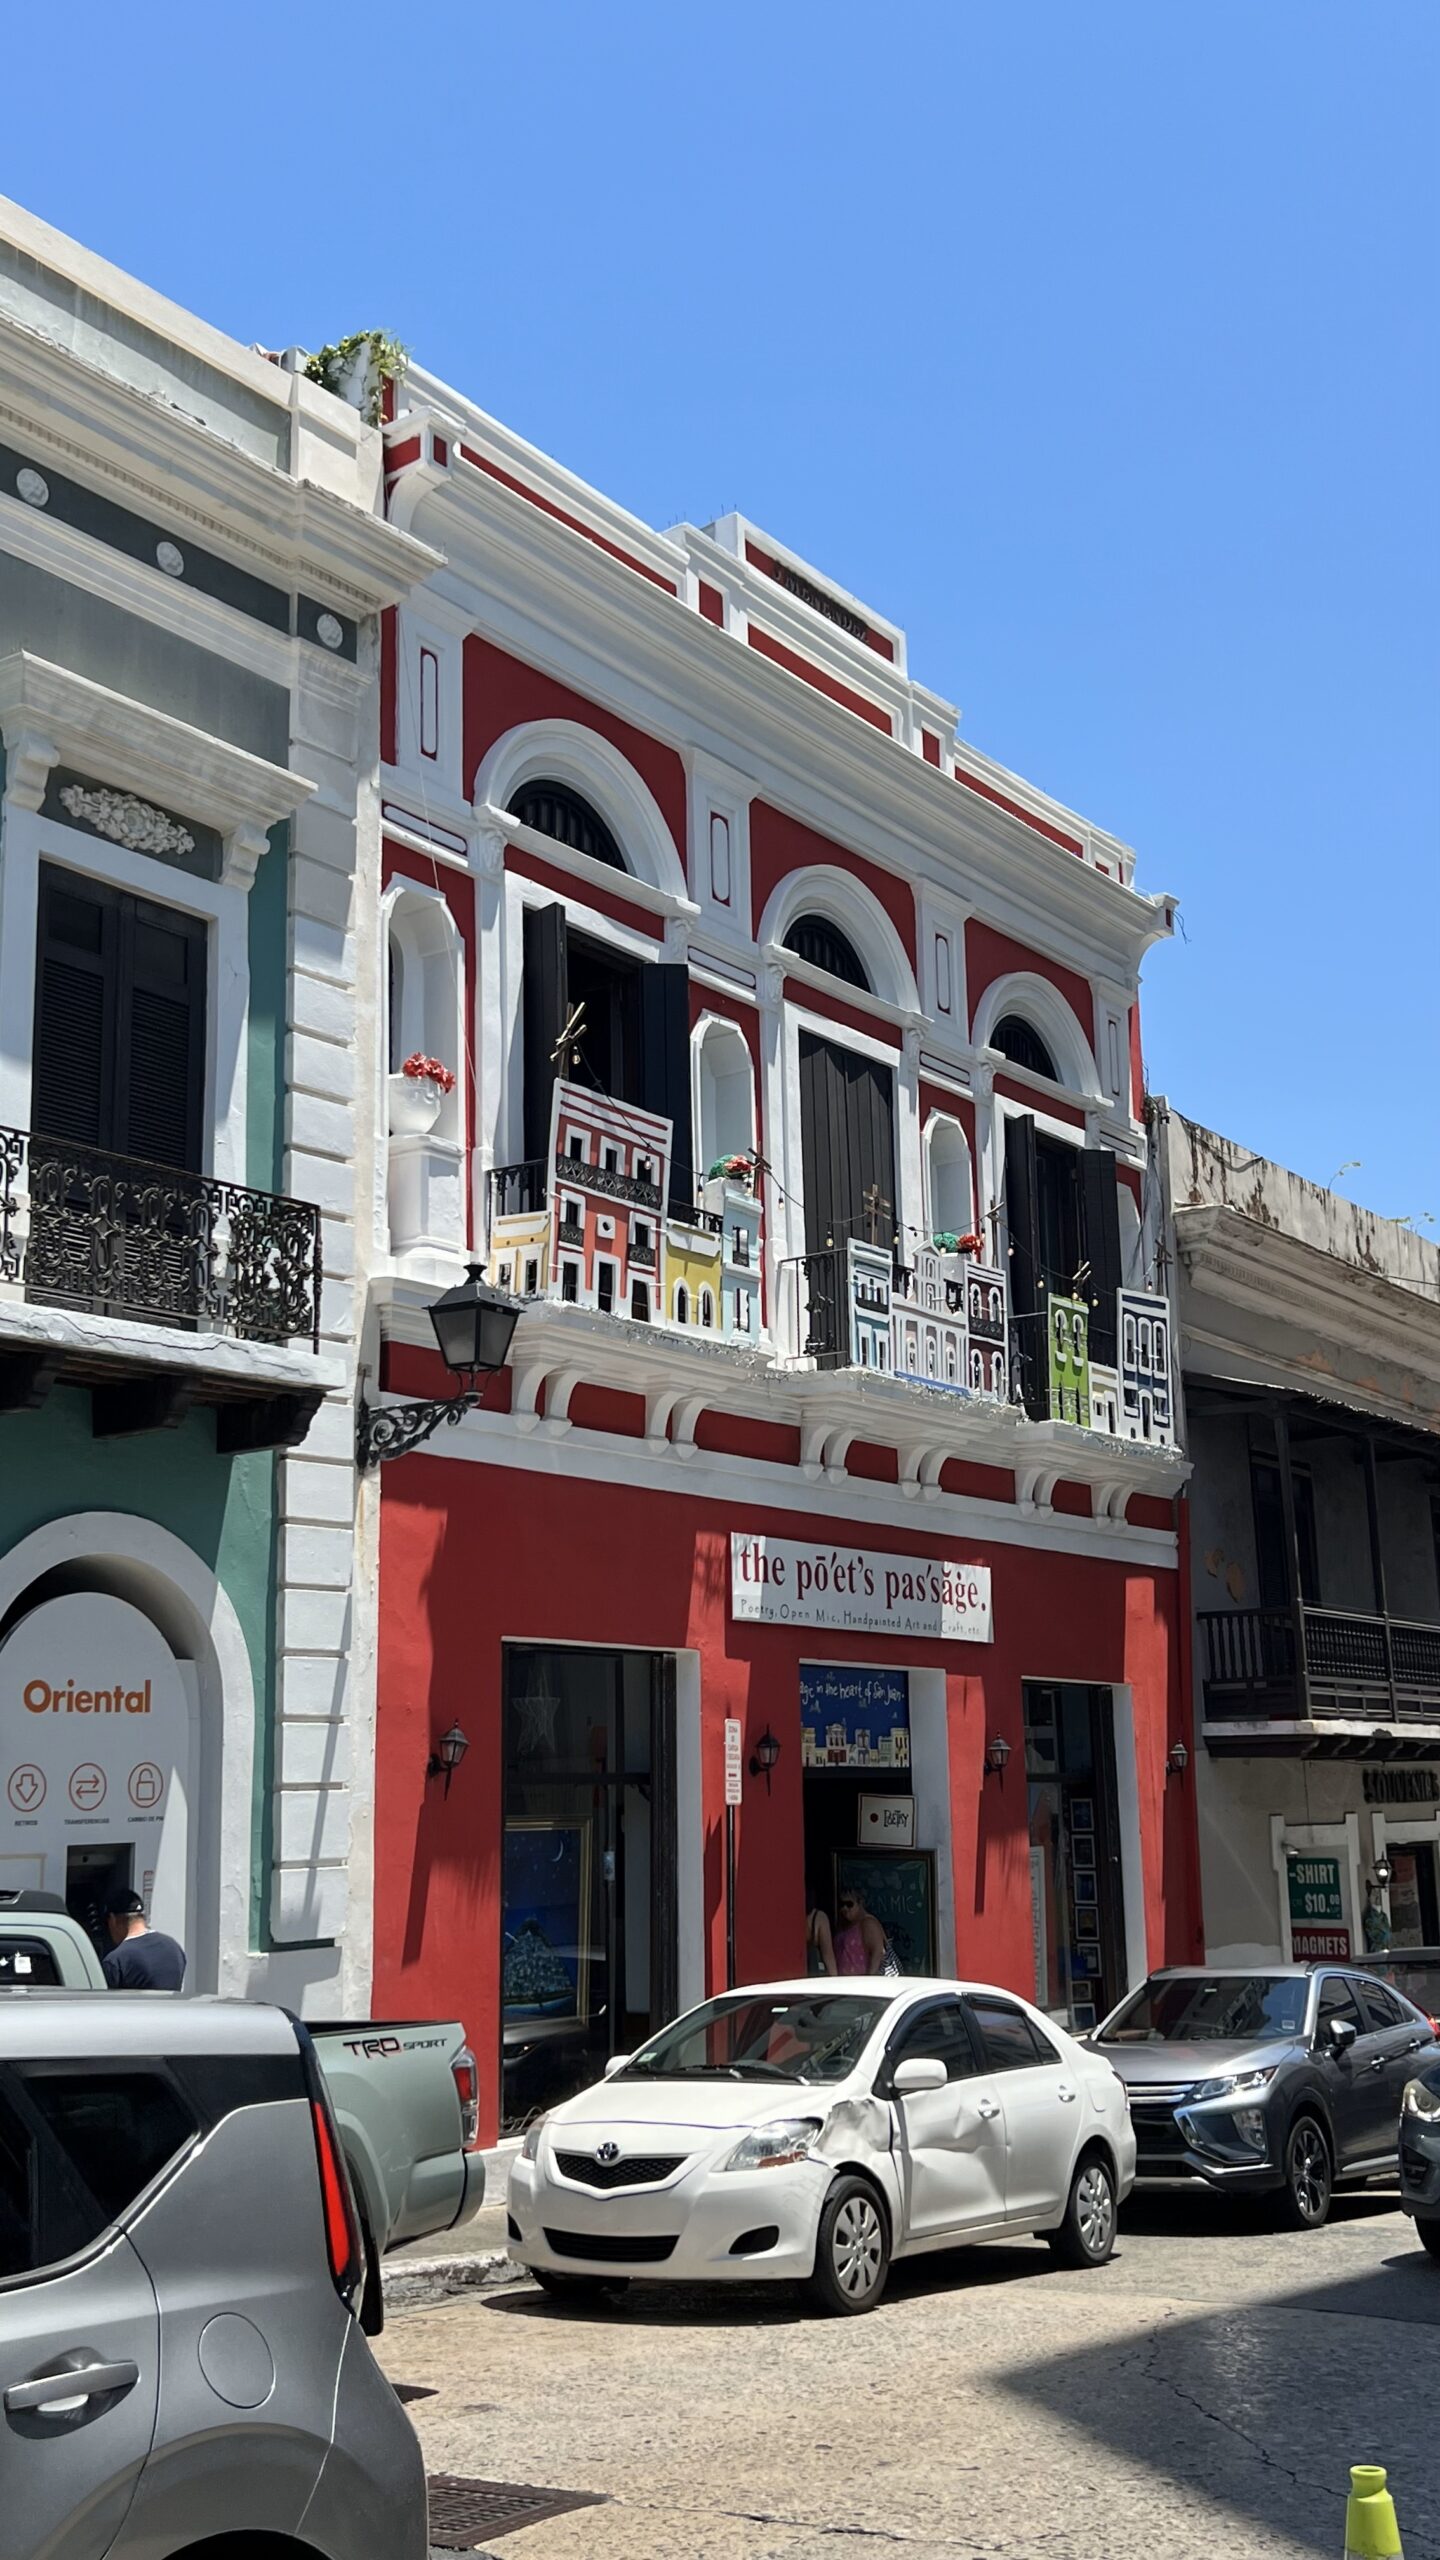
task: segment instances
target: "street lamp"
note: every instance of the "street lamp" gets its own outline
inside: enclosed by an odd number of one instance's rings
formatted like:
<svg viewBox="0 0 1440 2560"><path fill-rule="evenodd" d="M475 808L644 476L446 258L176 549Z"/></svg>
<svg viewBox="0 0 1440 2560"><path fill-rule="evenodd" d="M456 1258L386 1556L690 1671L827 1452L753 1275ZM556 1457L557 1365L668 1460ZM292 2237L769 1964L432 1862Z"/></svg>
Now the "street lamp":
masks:
<svg viewBox="0 0 1440 2560"><path fill-rule="evenodd" d="M444 1794L448 1797L452 1778L469 1748L468 1738L456 1722L443 1736L428 1760L426 1774L427 1780L440 1775L444 1777Z"/></svg>
<svg viewBox="0 0 1440 2560"><path fill-rule="evenodd" d="M482 1400L482 1390L474 1383L478 1374L492 1374L504 1367L520 1312L519 1302L486 1282L481 1265L470 1263L465 1280L436 1300L429 1312L439 1351L450 1372L468 1383L452 1396L378 1406L362 1400L357 1413L357 1463L362 1473L425 1442L442 1422L452 1425Z"/></svg>

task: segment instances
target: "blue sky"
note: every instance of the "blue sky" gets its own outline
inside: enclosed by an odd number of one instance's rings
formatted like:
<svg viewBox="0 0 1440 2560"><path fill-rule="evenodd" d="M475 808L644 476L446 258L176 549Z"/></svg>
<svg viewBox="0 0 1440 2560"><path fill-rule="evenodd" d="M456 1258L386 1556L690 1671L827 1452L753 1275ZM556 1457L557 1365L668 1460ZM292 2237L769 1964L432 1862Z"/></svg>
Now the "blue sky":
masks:
<svg viewBox="0 0 1440 2560"><path fill-rule="evenodd" d="M380 324L486 406L657 525L738 506L909 630L912 670L962 705L964 735L1138 846L1143 884L1180 893L1186 935L1150 959L1145 1012L1149 1081L1194 1115L1324 1182L1351 1158L1350 1195L1440 1235L1435 984L1440 961L1436 119L1440 16L1432 0L1103 0L1092 8L1019 0L884 9L843 0L394 5L111 8L70 0L59 62L52 16L8 28L5 191L243 339L307 343Z"/></svg>

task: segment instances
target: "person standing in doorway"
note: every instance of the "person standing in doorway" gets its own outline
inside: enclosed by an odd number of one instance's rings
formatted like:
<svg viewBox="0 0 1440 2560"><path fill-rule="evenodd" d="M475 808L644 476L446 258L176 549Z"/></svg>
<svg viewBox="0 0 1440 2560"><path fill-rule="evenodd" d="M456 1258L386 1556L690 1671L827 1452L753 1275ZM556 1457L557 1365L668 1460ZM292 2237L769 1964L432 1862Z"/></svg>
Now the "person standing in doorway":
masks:
<svg viewBox="0 0 1440 2560"><path fill-rule="evenodd" d="M834 1976L838 1968L830 1920L812 1886L807 1892L806 1941L807 1973L813 1976Z"/></svg>
<svg viewBox="0 0 1440 2560"><path fill-rule="evenodd" d="M141 1897L131 1889L113 1893L106 1904L106 1923L112 1951L102 1961L108 1987L117 1990L144 1990L178 1992L182 1988L187 1962L185 1951L173 1937L149 1927Z"/></svg>
<svg viewBox="0 0 1440 2560"><path fill-rule="evenodd" d="M835 1933L834 1946L838 1972L843 1975L879 1975L885 1970L888 1951L888 1940L883 1924L867 1907L863 1892L857 1888L846 1888L839 1896L838 1914L840 1925Z"/></svg>

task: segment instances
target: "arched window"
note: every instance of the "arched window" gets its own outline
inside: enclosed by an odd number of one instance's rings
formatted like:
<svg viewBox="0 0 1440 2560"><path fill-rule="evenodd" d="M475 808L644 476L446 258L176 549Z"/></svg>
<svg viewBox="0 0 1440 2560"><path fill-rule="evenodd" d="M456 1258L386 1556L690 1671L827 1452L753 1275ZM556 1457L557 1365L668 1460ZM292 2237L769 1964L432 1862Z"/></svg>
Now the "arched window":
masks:
<svg viewBox="0 0 1440 2560"><path fill-rule="evenodd" d="M784 947L808 963L847 983L871 993L869 976L853 944L845 933L826 916L817 912L807 912L796 919L785 936Z"/></svg>
<svg viewBox="0 0 1440 2560"><path fill-rule="evenodd" d="M689 1324L689 1295L685 1283L677 1281L674 1291L674 1322L681 1327Z"/></svg>
<svg viewBox="0 0 1440 2560"><path fill-rule="evenodd" d="M699 1294L699 1310L701 1327L713 1328L715 1316L715 1302L713 1292L709 1287L703 1287Z"/></svg>
<svg viewBox="0 0 1440 2560"><path fill-rule="evenodd" d="M937 1115L929 1124L926 1137L929 1218L931 1235L952 1234L958 1236L973 1232L973 1206L970 1152L963 1130L956 1121Z"/></svg>
<svg viewBox="0 0 1440 2560"><path fill-rule="evenodd" d="M545 777L526 782L510 802L508 813L526 825L595 860L620 871L628 869L623 854L608 826L591 804L568 786Z"/></svg>
<svg viewBox="0 0 1440 2560"><path fill-rule="evenodd" d="M1049 1048L1039 1032L1022 1016L1012 1013L1003 1016L991 1032L989 1045L1000 1052L1015 1065L1056 1082L1062 1081Z"/></svg>
<svg viewBox="0 0 1440 2560"><path fill-rule="evenodd" d="M743 1033L736 1024L712 1017L698 1034L698 1169L703 1180L712 1165L730 1156L750 1154L755 1142L754 1083L752 1055Z"/></svg>

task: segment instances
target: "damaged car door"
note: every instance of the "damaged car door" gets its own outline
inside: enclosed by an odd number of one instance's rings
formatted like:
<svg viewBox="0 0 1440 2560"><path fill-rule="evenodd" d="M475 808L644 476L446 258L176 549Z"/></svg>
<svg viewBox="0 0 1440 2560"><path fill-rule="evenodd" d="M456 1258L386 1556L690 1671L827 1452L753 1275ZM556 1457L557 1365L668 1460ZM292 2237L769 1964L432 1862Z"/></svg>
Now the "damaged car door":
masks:
<svg viewBox="0 0 1440 2560"><path fill-rule="evenodd" d="M993 2073L984 2066L959 1999L934 1999L908 2012L888 2046L875 2094L890 2099L895 2154L904 2214L903 2240L922 2241L1003 2221L1005 2212L1005 2154L1003 2109ZM944 2067L944 2083L907 2089L906 2063Z"/></svg>

